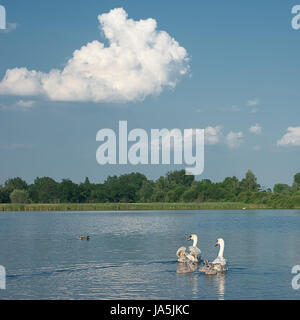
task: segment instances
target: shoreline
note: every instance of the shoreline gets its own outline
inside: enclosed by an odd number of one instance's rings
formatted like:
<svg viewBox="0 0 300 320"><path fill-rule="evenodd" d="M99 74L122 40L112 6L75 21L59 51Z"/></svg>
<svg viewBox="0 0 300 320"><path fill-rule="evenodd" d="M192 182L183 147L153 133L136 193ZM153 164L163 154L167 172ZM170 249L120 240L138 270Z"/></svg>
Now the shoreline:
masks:
<svg viewBox="0 0 300 320"><path fill-rule="evenodd" d="M42 204L0 204L0 212L25 211L130 211L165 210L248 210L271 209L298 209L296 208L274 208L259 204L248 204L237 202L206 202L202 203L78 203Z"/></svg>

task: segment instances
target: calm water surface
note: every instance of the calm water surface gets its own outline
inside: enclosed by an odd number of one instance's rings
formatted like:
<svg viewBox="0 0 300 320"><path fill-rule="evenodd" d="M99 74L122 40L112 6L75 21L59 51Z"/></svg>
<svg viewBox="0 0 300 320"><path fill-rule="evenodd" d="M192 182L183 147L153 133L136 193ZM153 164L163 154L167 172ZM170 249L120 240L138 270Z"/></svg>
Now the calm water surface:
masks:
<svg viewBox="0 0 300 320"><path fill-rule="evenodd" d="M164 211L130 212L46 212L0 213L0 264L6 268L6 290L0 290L0 299L300 299L300 290L293 290L291 283L293 276L290 271L294 265L300 264L300 211ZM217 237L223 237L225 241L225 250L224 255L228 262L229 270L225 276L207 276L196 271L189 274L177 274L176 250L182 245L187 246L191 244L185 240L192 232L198 235L198 245L207 259L214 259L219 251L214 246ZM78 241L78 235L91 235L91 241Z"/></svg>

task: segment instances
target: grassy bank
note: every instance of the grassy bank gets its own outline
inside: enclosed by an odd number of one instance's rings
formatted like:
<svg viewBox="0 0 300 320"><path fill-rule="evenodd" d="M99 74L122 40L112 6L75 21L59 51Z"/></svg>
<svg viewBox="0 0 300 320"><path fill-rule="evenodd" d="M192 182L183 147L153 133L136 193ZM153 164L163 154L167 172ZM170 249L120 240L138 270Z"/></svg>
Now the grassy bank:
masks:
<svg viewBox="0 0 300 320"><path fill-rule="evenodd" d="M266 205L249 204L234 202L207 202L203 203L101 203L61 204L0 204L0 211L112 211L143 210L240 210L244 208L249 209L267 209Z"/></svg>

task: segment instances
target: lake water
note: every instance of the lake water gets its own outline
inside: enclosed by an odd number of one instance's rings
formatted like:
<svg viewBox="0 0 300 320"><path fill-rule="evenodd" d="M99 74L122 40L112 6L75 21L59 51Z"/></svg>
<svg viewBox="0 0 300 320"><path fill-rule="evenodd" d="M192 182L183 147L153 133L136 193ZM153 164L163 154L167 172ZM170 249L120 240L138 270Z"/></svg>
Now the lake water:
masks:
<svg viewBox="0 0 300 320"><path fill-rule="evenodd" d="M132 212L46 212L0 213L0 264L6 268L6 290L0 290L0 299L300 299L300 290L293 290L291 283L294 276L291 272L292 266L300 264L300 211L295 210L268 211L154 211ZM214 259L218 253L218 248L214 247L217 238L222 237L225 241L225 249L224 256L228 262L229 271L226 275L208 276L197 271L187 274L177 274L176 250L183 245L188 247L191 243L185 240L192 233L198 234L198 245L206 259ZM77 236L87 234L91 237L90 241L78 241Z"/></svg>

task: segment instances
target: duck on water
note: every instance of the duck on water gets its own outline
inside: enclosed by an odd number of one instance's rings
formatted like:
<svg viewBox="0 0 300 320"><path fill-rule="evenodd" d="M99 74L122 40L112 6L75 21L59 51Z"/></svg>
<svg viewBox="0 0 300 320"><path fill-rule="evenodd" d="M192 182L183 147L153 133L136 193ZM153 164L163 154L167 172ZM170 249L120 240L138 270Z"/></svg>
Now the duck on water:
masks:
<svg viewBox="0 0 300 320"><path fill-rule="evenodd" d="M90 240L90 236L85 236L87 237L81 236L76 239L81 240L85 240L89 241Z"/></svg>

